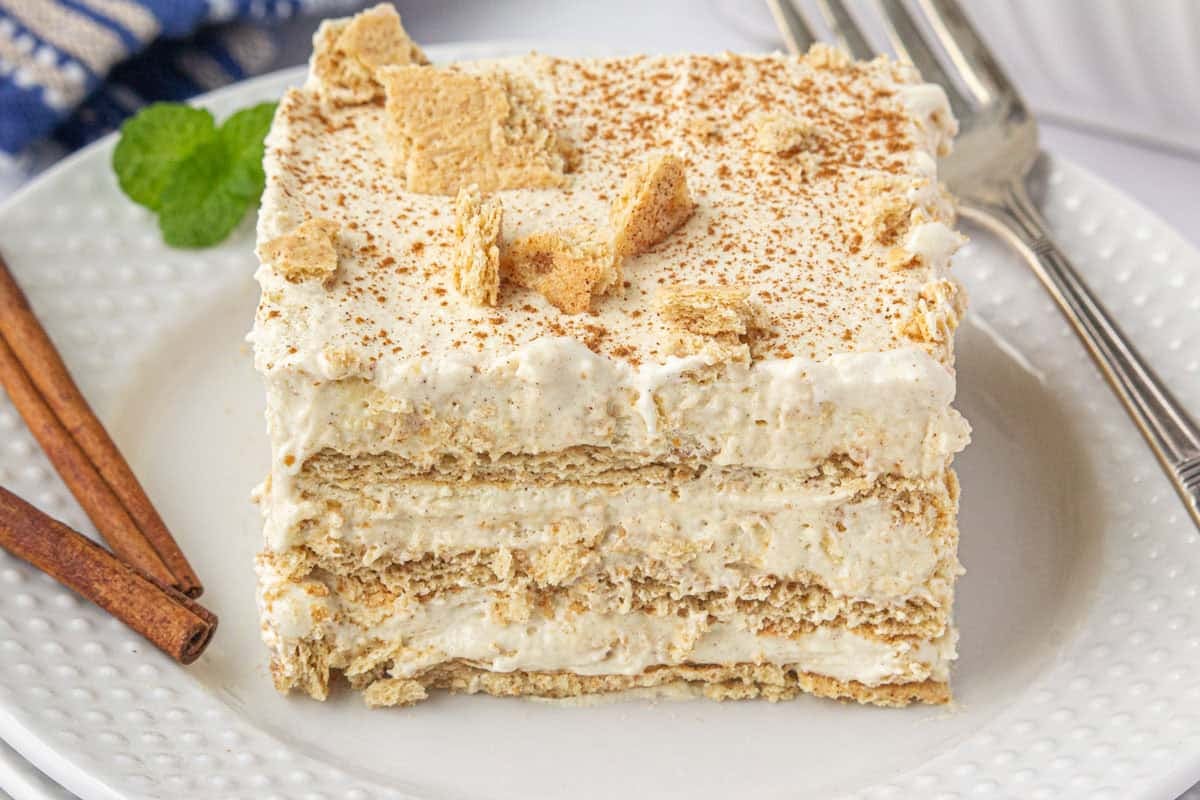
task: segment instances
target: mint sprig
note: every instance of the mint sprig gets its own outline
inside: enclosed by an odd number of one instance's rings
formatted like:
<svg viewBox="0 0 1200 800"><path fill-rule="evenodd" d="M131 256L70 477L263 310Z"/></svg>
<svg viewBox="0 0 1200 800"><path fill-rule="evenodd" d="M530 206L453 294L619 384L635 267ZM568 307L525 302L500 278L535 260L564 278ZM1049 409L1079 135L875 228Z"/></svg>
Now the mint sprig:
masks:
<svg viewBox="0 0 1200 800"><path fill-rule="evenodd" d="M180 104L160 103L148 106L124 124L112 161L121 189L136 202L156 212L165 243L174 247L193 248L210 246L224 240L258 200L263 189L263 143L274 113L275 103L263 103L234 113L218 129L210 112Z"/></svg>

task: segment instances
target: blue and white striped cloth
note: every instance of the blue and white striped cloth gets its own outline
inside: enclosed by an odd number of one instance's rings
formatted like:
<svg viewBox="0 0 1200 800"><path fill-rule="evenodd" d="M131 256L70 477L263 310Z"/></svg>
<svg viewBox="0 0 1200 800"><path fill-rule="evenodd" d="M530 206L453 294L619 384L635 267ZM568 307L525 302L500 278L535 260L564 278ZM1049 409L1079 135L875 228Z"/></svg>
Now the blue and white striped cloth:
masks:
<svg viewBox="0 0 1200 800"><path fill-rule="evenodd" d="M16 157L50 139L70 151L111 130L141 106L157 100L179 100L262 71L274 64L277 47L272 26L295 14L315 11L328 12L356 4L351 0L0 0L0 156Z"/></svg>

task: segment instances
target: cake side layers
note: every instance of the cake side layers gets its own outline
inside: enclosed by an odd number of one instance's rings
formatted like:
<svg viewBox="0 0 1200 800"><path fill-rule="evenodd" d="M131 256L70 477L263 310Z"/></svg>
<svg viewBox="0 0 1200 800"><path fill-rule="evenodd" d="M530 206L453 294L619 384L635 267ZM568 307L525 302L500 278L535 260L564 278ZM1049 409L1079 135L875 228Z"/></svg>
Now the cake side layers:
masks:
<svg viewBox="0 0 1200 800"><path fill-rule="evenodd" d="M451 558L466 552L501 551L518 556L565 581L599 569L613 579L621 572L664 576L688 592L710 591L766 576L814 579L837 595L879 603L902 602L919 595L943 562L953 560L956 544L957 485L951 472L925 481L884 478L873 481L845 473L764 473L713 469L686 480L672 477L623 485L407 481L390 481L353 472L316 469L302 474L289 495L271 481L262 499L268 548L279 553L302 544L323 558L373 569L429 558Z"/></svg>
<svg viewBox="0 0 1200 800"><path fill-rule="evenodd" d="M799 629L787 636L761 632L752 614L735 610L722 622L701 607L663 616L644 612L595 612L563 602L536 609L515 620L495 614L491 592L470 587L429 599L392 595L379 587L316 577L298 580L275 571L272 559L258 560L264 638L273 651L273 670L281 690L298 687L323 698L331 669L352 677L386 670L391 677L411 677L448 661L463 660L490 672L564 671L579 675L635 675L662 665L759 663L779 666L870 686L931 680L946 682L956 635L950 630L935 639L877 635L830 625Z"/></svg>
<svg viewBox="0 0 1200 800"><path fill-rule="evenodd" d="M430 68L385 8L323 27L308 83L282 98L266 146L266 184L258 226L262 297L250 339L267 389L273 469L261 492L268 546L258 560L260 614L277 686L325 698L331 674L342 673L374 706L414 702L430 688L560 696L680 683L707 686L711 697L788 697L801 690L874 702L945 701L956 636L949 618L957 563L957 488L949 466L970 430L954 409L953 335L966 301L947 270L961 238L935 168L955 128L943 91L887 58L859 64L824 46L803 57L721 55L572 60L536 56ZM340 94L330 58L353 67L363 93Z"/></svg>

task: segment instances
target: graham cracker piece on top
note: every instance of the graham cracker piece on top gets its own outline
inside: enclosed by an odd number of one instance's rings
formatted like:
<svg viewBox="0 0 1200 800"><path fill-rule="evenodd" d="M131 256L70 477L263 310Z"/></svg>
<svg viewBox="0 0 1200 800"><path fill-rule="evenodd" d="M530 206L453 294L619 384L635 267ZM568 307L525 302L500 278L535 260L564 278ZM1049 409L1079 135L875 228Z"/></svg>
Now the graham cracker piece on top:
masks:
<svg viewBox="0 0 1200 800"><path fill-rule="evenodd" d="M626 177L620 192L611 209L611 224L613 232L613 249L619 258L638 255L659 243L682 225L690 217L695 207L687 186L683 160L672 154L658 154L638 164Z"/></svg>
<svg viewBox="0 0 1200 800"><path fill-rule="evenodd" d="M893 195L881 199L871 207L872 218L869 222L869 228L877 242L886 246L894 245L903 239L910 227L914 212L913 204L903 196Z"/></svg>
<svg viewBox="0 0 1200 800"><path fill-rule="evenodd" d="M757 114L751 121L753 129L753 147L760 152L784 157L794 155L802 151L812 151L827 133L812 123L790 114L775 112Z"/></svg>
<svg viewBox="0 0 1200 800"><path fill-rule="evenodd" d="M719 359L750 360L758 356L759 345L772 336L766 316L759 307L750 300L748 290L741 287L725 287L681 285L663 288L656 296L657 312L674 332L674 338L667 343L669 353L682 356L706 351Z"/></svg>
<svg viewBox="0 0 1200 800"><path fill-rule="evenodd" d="M663 288L656 297L658 314L672 327L678 330L701 336L731 339L741 341L763 327L762 315L749 299L749 291L740 287L723 287L682 285Z"/></svg>
<svg viewBox="0 0 1200 800"><path fill-rule="evenodd" d="M369 362L365 362L355 351L349 348L330 345L326 345L319 356L318 361L324 369L327 377L334 380L343 380L349 377L366 374L371 370L372 366Z"/></svg>
<svg viewBox="0 0 1200 800"><path fill-rule="evenodd" d="M909 198L906 184L894 178L875 176L862 182L858 189L861 198L863 213L861 224L864 236L886 246L895 246L903 240L915 220L923 219L924 215Z"/></svg>
<svg viewBox="0 0 1200 800"><path fill-rule="evenodd" d="M296 283L307 280L318 280L325 284L331 281L337 270L339 257L337 243L338 227L336 223L326 219L310 218L290 232L275 238L263 244L260 249L260 258L289 282Z"/></svg>
<svg viewBox="0 0 1200 800"><path fill-rule="evenodd" d="M367 103L383 96L383 90L375 75L376 70L386 65L427 64L428 60L420 49L408 36L394 7L389 4L380 4L362 12L350 19L324 22L315 34L312 73L318 79L322 96L333 103L349 105Z"/></svg>
<svg viewBox="0 0 1200 800"><path fill-rule="evenodd" d="M501 201L493 196L484 200L476 184L460 189L455 203L456 223L456 242L453 253L452 272L454 286L468 301L478 306L493 306L497 305L500 277L500 252L499 247L502 218Z"/></svg>
<svg viewBox="0 0 1200 800"><path fill-rule="evenodd" d="M855 63L846 51L838 47L822 42L817 42L812 45L802 59L815 69L836 70L846 69Z"/></svg>
<svg viewBox="0 0 1200 800"><path fill-rule="evenodd" d="M384 86L387 99L388 137L393 167L409 192L455 195L461 187L475 183L483 193L520 188L552 188L565 186L568 148L561 144L550 124L536 88L528 82L501 71L483 74L408 66L384 67L377 74Z"/></svg>
<svg viewBox="0 0 1200 800"><path fill-rule="evenodd" d="M601 293L619 279L619 262L605 238L591 226L581 225L566 230L532 234L507 244L501 253L501 272L506 279L539 292L554 306L569 315L589 311L593 295Z"/></svg>

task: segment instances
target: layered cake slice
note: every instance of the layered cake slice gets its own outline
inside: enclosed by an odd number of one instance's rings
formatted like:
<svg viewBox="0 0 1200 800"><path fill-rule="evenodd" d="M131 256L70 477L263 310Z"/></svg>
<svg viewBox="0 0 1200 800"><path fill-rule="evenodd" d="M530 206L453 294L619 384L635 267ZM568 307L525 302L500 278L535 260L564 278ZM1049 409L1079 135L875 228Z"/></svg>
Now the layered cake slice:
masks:
<svg viewBox="0 0 1200 800"><path fill-rule="evenodd" d="M262 298L251 338L267 392L273 470L258 494L265 520L265 544L258 561L262 628L277 687L324 699L339 673L373 705L412 704L434 689L561 698L669 686L720 698L789 698L803 692L884 705L946 701L956 636L951 619L957 540L957 486L949 462L968 440L968 426L954 409L953 335L965 300L946 270L960 240L934 162L955 129L942 90L921 83L912 67L882 59L861 64L820 45L803 57L718 55L574 60L537 56L432 67L408 38L390 6L321 27L307 83L283 97L267 143L267 183L258 228Z"/></svg>

